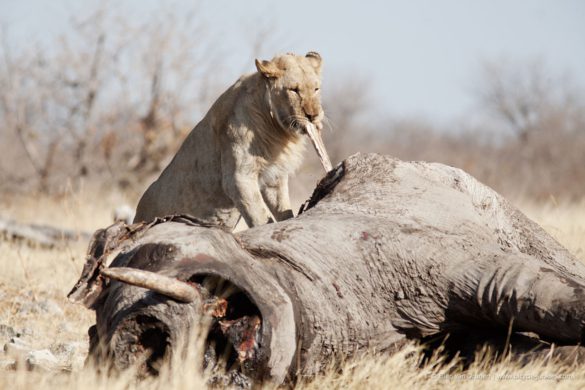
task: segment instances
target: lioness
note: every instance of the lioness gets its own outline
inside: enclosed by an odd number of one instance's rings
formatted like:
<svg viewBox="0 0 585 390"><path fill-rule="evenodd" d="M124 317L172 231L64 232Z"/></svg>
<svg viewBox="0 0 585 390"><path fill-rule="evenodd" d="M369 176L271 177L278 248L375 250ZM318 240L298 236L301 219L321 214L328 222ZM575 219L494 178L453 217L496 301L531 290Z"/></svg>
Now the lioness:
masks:
<svg viewBox="0 0 585 390"><path fill-rule="evenodd" d="M241 213L249 228L277 220L293 217L288 192L288 178L301 164L305 134L309 136L327 172L331 167L320 134L322 127L323 112L320 99L321 56L313 51L303 56L289 54L278 56L269 61L256 61L257 73L243 76L218 98L206 115L189 134L176 155L160 176L147 190L139 201L134 222L149 221L155 217L181 213L189 214L210 223L233 229Z"/></svg>

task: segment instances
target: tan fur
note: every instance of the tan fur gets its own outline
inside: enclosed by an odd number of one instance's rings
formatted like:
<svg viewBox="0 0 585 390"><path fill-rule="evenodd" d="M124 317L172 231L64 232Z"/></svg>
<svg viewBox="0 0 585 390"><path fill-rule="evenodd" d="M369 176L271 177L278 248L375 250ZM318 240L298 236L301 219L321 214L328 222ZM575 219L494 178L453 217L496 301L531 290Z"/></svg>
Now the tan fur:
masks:
<svg viewBox="0 0 585 390"><path fill-rule="evenodd" d="M276 57L270 61L256 61L258 72L242 77L217 99L207 114L190 133L174 158L160 176L147 190L138 204L135 221L148 221L158 216L181 213L190 214L207 222L222 225L230 229L234 227L241 212L248 226L257 226L272 221L272 216L277 220L293 217L288 192L288 177L301 165L304 146L303 125L310 121L320 130L322 125L323 112L320 101L320 80L321 58L317 53L311 52L304 56L288 54Z"/></svg>

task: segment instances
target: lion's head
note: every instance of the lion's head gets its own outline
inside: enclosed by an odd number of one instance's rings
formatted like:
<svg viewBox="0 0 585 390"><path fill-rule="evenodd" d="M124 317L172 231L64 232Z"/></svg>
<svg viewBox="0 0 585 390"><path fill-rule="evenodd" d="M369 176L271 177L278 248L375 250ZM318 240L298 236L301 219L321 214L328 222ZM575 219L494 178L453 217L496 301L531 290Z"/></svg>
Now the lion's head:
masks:
<svg viewBox="0 0 585 390"><path fill-rule="evenodd" d="M321 105L320 93L321 79L321 56L315 52L310 52L303 56L299 56L292 54L287 54L274 57L272 60L256 61L256 66L258 70L264 77L268 86L267 93L273 117L283 129L305 132L307 123L312 123L318 130L322 130L322 122L324 114Z"/></svg>

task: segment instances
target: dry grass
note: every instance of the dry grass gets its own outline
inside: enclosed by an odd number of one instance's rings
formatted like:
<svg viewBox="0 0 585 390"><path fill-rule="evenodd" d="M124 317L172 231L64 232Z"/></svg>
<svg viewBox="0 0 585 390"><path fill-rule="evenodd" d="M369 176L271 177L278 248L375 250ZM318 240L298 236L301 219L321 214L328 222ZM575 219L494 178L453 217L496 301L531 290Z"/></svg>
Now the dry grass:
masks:
<svg viewBox="0 0 585 390"><path fill-rule="evenodd" d="M25 244L0 242L0 324L8 325L24 333L28 341L37 348L58 348L61 343L77 342L81 352L85 352L87 343L86 330L93 320L92 312L68 303L65 296L79 276L84 259L85 243L72 244L58 250L32 248ZM341 371L332 369L327 373L297 386L305 389L338 388L383 388L404 387L425 389L446 388L517 388L529 386L534 389L547 388L585 388L585 376L582 367L578 370L549 362L537 361L523 367L511 361L493 362L489 356L481 360L463 373L448 365L431 364L424 368L419 368L420 351L413 345L392 357L370 356L346 363ZM0 201L1 215L23 221L32 221L91 231L110 223L112 209L125 201L132 204L135 200L118 193L103 196L86 189L58 199L44 197L4 198ZM81 369L83 361L79 358L66 368L72 372L31 372L23 370L3 371L0 377L0 388L104 388L112 389L145 388L149 389L170 388L204 388L205 379L188 365L179 365L156 380L138 384L129 375L119 378L110 378L96 374L94 370ZM558 204L551 200L548 204L520 203L520 208L580 258L585 260L585 202L573 204ZM38 302L50 301L58 305L55 310L26 310L28 302Z"/></svg>
<svg viewBox="0 0 585 390"><path fill-rule="evenodd" d="M540 224L543 228L580 259L585 261L585 199L578 203L568 204L558 203L552 198L548 203L542 204L527 202L520 203L520 207L528 217Z"/></svg>

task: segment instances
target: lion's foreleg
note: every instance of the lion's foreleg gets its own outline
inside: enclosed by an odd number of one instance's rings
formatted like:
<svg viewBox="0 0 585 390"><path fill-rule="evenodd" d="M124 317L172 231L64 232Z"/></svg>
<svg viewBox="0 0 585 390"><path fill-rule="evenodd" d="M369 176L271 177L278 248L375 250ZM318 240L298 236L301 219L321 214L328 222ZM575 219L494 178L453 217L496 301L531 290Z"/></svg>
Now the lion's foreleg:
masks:
<svg viewBox="0 0 585 390"><path fill-rule="evenodd" d="M246 177L236 174L232 180L224 181L224 189L226 193L232 200L240 212L249 227L259 226L264 224L273 222L273 219L268 210L265 204L261 194L257 179Z"/></svg>
<svg viewBox="0 0 585 390"><path fill-rule="evenodd" d="M259 226L274 221L261 195L257 170L254 165L254 161L248 158L248 154L239 149L235 149L233 154L226 154L222 155L222 186L226 195L231 199L243 217L249 227Z"/></svg>
<svg viewBox="0 0 585 390"><path fill-rule="evenodd" d="M280 221L294 217L290 204L288 184L288 174L279 179L275 186L267 186L261 187L261 192L264 200L276 220Z"/></svg>

